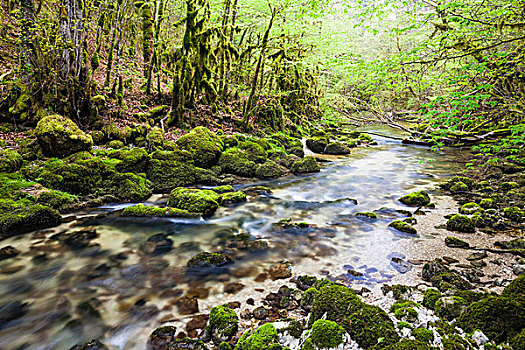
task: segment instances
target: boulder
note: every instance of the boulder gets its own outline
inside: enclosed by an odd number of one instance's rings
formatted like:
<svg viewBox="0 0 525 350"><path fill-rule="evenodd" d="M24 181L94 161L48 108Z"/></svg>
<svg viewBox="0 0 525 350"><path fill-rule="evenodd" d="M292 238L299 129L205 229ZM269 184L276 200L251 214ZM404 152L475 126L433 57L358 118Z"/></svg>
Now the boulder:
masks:
<svg viewBox="0 0 525 350"><path fill-rule="evenodd" d="M221 196L217 193L211 190L190 189L181 187L174 189L170 194L168 206L184 210L195 213L201 213L205 216L211 216L218 208L221 201Z"/></svg>
<svg viewBox="0 0 525 350"><path fill-rule="evenodd" d="M327 145L324 151L324 153L331 155L346 155L350 153L350 148L345 145L345 144L338 142L332 142Z"/></svg>
<svg viewBox="0 0 525 350"><path fill-rule="evenodd" d="M204 168L210 168L215 165L216 165L220 155L224 147L223 143L220 137L213 133L207 128L201 126L195 128L190 132L179 138L176 142L180 149L191 152L196 166Z"/></svg>
<svg viewBox="0 0 525 350"><path fill-rule="evenodd" d="M35 134L44 154L51 157L65 157L74 153L82 151L90 151L93 145L93 141L91 136L84 133L71 119L58 115L54 115L45 117L39 121L35 130Z"/></svg>
<svg viewBox="0 0 525 350"><path fill-rule="evenodd" d="M412 206L416 207L428 205L430 202L430 198L427 192L425 191L417 191L404 196L399 199L400 202L408 206Z"/></svg>
<svg viewBox="0 0 525 350"><path fill-rule="evenodd" d="M314 173L320 171L320 168L317 162L313 156L306 156L301 160L297 161L292 165L291 170L294 174Z"/></svg>

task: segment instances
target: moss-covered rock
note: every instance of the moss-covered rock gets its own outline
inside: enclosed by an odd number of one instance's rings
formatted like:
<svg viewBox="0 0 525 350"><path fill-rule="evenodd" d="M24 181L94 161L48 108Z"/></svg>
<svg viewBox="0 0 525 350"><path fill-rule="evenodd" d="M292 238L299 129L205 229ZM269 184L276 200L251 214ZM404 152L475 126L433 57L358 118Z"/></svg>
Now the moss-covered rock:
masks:
<svg viewBox="0 0 525 350"><path fill-rule="evenodd" d="M242 150L238 148L230 148L223 153L220 157L218 164L221 168L222 172L236 175L246 177L254 177L258 166L254 161L249 159L247 154Z"/></svg>
<svg viewBox="0 0 525 350"><path fill-rule="evenodd" d="M238 143L238 148L243 150L246 158L260 164L264 163L267 159L267 155L265 149L260 145L255 142L249 141L243 141Z"/></svg>
<svg viewBox="0 0 525 350"><path fill-rule="evenodd" d="M211 190L219 194L222 194L230 192L235 192L235 189L230 185L222 185L224 186L220 186L212 188Z"/></svg>
<svg viewBox="0 0 525 350"><path fill-rule="evenodd" d="M314 322L311 329L310 338L312 342L317 348L322 349L328 349L336 347L344 341L344 337L345 331L343 327L336 323L328 320L323 320L321 319Z"/></svg>
<svg viewBox="0 0 525 350"><path fill-rule="evenodd" d="M511 346L513 350L516 350L525 349L525 328L523 328L523 330L516 336L510 341L510 346Z"/></svg>
<svg viewBox="0 0 525 350"><path fill-rule="evenodd" d="M211 311L209 316L209 320L208 324L206 328L206 332L210 335L212 339L215 344L219 344L224 341L228 341L232 339L237 333L238 329L238 317L234 310L224 306L215 306Z"/></svg>
<svg viewBox="0 0 525 350"><path fill-rule="evenodd" d="M267 323L258 328L255 332L249 331L245 332L236 345L234 350L250 350L273 349L277 350L283 348L279 345L277 331L274 325L270 323Z"/></svg>
<svg viewBox="0 0 525 350"><path fill-rule="evenodd" d="M426 290L425 289L422 305L429 309L434 310L436 302L442 297L442 295L438 290L433 288L430 288Z"/></svg>
<svg viewBox="0 0 525 350"><path fill-rule="evenodd" d="M176 327L172 326L162 326L155 329L149 337L147 344L148 350L165 350L169 343L175 340L176 332Z"/></svg>
<svg viewBox="0 0 525 350"><path fill-rule="evenodd" d="M46 117L39 121L35 130L35 134L43 151L46 156L64 157L80 151L87 151L91 150L93 143L91 136L84 133L74 122L67 118L57 115L54 115Z"/></svg>
<svg viewBox="0 0 525 350"><path fill-rule="evenodd" d="M306 145L312 152L317 153L324 153L325 149L329 142L328 138L324 137L314 137L312 138L308 138L306 141Z"/></svg>
<svg viewBox="0 0 525 350"><path fill-rule="evenodd" d="M146 138L147 146L150 151L158 150L162 150L165 141L165 137L164 132L161 128L157 127L154 127L149 130L147 135Z"/></svg>
<svg viewBox="0 0 525 350"><path fill-rule="evenodd" d="M144 177L131 173L116 173L104 182L105 194L113 196L119 200L125 202L136 202L144 200L150 197L152 193L148 182Z"/></svg>
<svg viewBox="0 0 525 350"><path fill-rule="evenodd" d="M373 212L359 212L355 214L355 215L359 217L364 217L370 219L377 219L377 214Z"/></svg>
<svg viewBox="0 0 525 350"><path fill-rule="evenodd" d="M291 170L294 174L314 173L320 171L320 168L317 162L313 156L307 156L303 158L303 159L296 162L292 165Z"/></svg>
<svg viewBox="0 0 525 350"><path fill-rule="evenodd" d="M73 209L78 205L79 201L79 197L60 191L51 190L38 193L36 197L36 203L53 208L61 212Z"/></svg>
<svg viewBox="0 0 525 350"><path fill-rule="evenodd" d="M284 167L271 160L266 160L265 164L260 164L257 168L255 172L255 176L259 178L275 178L280 177L287 174L288 170Z"/></svg>
<svg viewBox="0 0 525 350"><path fill-rule="evenodd" d="M245 202L247 199L246 194L242 191L239 191L235 192L228 192L221 195L221 204L224 205L240 203Z"/></svg>
<svg viewBox="0 0 525 350"><path fill-rule="evenodd" d="M468 248L470 247L469 243L457 238L448 236L448 237L445 238L445 244L447 247L456 248Z"/></svg>
<svg viewBox="0 0 525 350"><path fill-rule="evenodd" d="M423 280L431 282L433 286L443 293L453 290L469 290L473 288L472 285L461 276L457 273L451 270L440 261L435 259L434 261L427 263L423 266L422 275Z"/></svg>
<svg viewBox="0 0 525 350"><path fill-rule="evenodd" d="M456 296L450 297L443 297L438 300L435 305L435 311L438 316L449 321L450 321L460 316L463 311L467 308L467 302L463 298Z"/></svg>
<svg viewBox="0 0 525 350"><path fill-rule="evenodd" d="M410 234L417 234L417 230L414 227L407 223L403 221L399 220L395 220L389 224L389 227L393 228L399 231Z"/></svg>
<svg viewBox="0 0 525 350"><path fill-rule="evenodd" d="M325 148L324 153L331 155L345 155L350 154L350 148L345 145L345 144L338 142L330 142Z"/></svg>
<svg viewBox="0 0 525 350"><path fill-rule="evenodd" d="M525 323L525 304L520 300L503 296L492 296L471 304L466 310L457 320L456 325L467 332L472 332L479 329L491 340L500 343L511 339L521 332Z"/></svg>
<svg viewBox="0 0 525 350"><path fill-rule="evenodd" d="M165 193L170 191L177 187L184 186L188 186L196 183L196 168L190 163L184 161L170 160L151 159L147 169L147 179L151 181L153 191L157 193Z"/></svg>
<svg viewBox="0 0 525 350"><path fill-rule="evenodd" d="M180 149L189 151L192 153L196 166L204 168L210 168L215 165L216 165L224 146L221 138L204 127L197 127L187 134L178 139L176 142Z"/></svg>
<svg viewBox="0 0 525 350"><path fill-rule="evenodd" d="M506 297L513 298L514 300L518 300L525 301L525 275L522 275L512 281L509 285L504 288L502 295Z"/></svg>
<svg viewBox="0 0 525 350"><path fill-rule="evenodd" d="M415 309L415 307L420 306L416 303L411 301L398 301L391 306L390 311L394 313L394 316L398 319L402 321L415 323L418 319L418 313Z"/></svg>
<svg viewBox="0 0 525 350"><path fill-rule="evenodd" d="M454 231L469 233L471 233L475 232L475 226L471 219L469 217L459 214L455 214L449 219L448 220L446 225L447 229L447 230Z"/></svg>
<svg viewBox="0 0 525 350"><path fill-rule="evenodd" d="M123 142L119 140L113 140L108 143L109 148L110 148L115 150L124 148L124 142Z"/></svg>
<svg viewBox="0 0 525 350"><path fill-rule="evenodd" d="M0 149L0 173L3 172L9 173L18 171L22 167L23 163L23 158L19 153L14 150L10 149Z"/></svg>
<svg viewBox="0 0 525 350"><path fill-rule="evenodd" d="M421 341L417 340L404 339L399 342L395 344L389 345L383 348L383 350L437 350L437 348L433 347L432 347Z"/></svg>
<svg viewBox="0 0 525 350"><path fill-rule="evenodd" d="M516 189L520 187L518 183L516 182L504 182L500 184L500 188L501 190L506 192L511 190Z"/></svg>
<svg viewBox="0 0 525 350"><path fill-rule="evenodd" d="M454 191L454 186L457 190L458 186L457 185L460 184L459 187L463 188L464 187L466 191L470 190L474 188L474 180L471 179L467 177L459 176L455 176L448 180L447 182L440 184L440 187L444 189L449 190L453 192L457 192L459 191Z"/></svg>
<svg viewBox="0 0 525 350"><path fill-rule="evenodd" d="M197 218L201 216L197 213L192 213L186 210L168 207L164 208L154 207L150 206L146 206L142 204L138 204L138 205L126 207L121 214L121 216L130 217L158 217L181 218Z"/></svg>
<svg viewBox="0 0 525 350"><path fill-rule="evenodd" d="M18 205L10 201L0 200L0 239L29 232L34 230L41 229L58 225L61 223L61 217L57 210L41 205Z"/></svg>
<svg viewBox="0 0 525 350"><path fill-rule="evenodd" d="M342 324L345 318L362 307L362 303L354 292L350 289L346 287L333 284L329 284L319 289L310 313L309 322L310 326L316 321L326 315L325 319Z"/></svg>
<svg viewBox="0 0 525 350"><path fill-rule="evenodd" d="M418 341L428 344L432 343L434 340L434 332L431 330L424 328L417 328L412 330L411 335Z"/></svg>
<svg viewBox="0 0 525 350"><path fill-rule="evenodd" d="M484 211L484 209L478 204L474 202L470 202L463 205L460 209L460 213L462 214L471 215L477 213L483 213Z"/></svg>
<svg viewBox="0 0 525 350"><path fill-rule="evenodd" d="M496 208L497 205L495 200L491 198L485 198L480 201L480 206L484 209Z"/></svg>
<svg viewBox="0 0 525 350"><path fill-rule="evenodd" d="M120 160L120 162L115 165L116 170L123 173L133 173L137 174L146 173L150 157L145 149L137 148L131 149L123 149L116 151L111 152L108 156L111 158Z"/></svg>
<svg viewBox="0 0 525 350"><path fill-rule="evenodd" d="M205 216L211 216L217 209L221 200L221 196L217 193L211 190L188 189L188 188L179 187L174 189L170 194L168 206L189 211L190 212L201 213Z"/></svg>
<svg viewBox="0 0 525 350"><path fill-rule="evenodd" d="M416 207L428 205L430 202L430 198L427 192L425 191L417 191L404 196L399 199L400 202L408 206L412 206Z"/></svg>
<svg viewBox="0 0 525 350"><path fill-rule="evenodd" d="M165 349L168 350L208 350L208 348L202 340L195 339L189 338L184 338L180 339L177 339L171 342Z"/></svg>
<svg viewBox="0 0 525 350"><path fill-rule="evenodd" d="M232 260L228 256L218 253L200 252L194 256L188 261L187 266L189 268L209 268L207 267L216 268L221 267L232 263Z"/></svg>
<svg viewBox="0 0 525 350"><path fill-rule="evenodd" d="M525 221L525 211L521 210L519 207L508 207L504 209L504 217L513 221L520 223L524 221Z"/></svg>

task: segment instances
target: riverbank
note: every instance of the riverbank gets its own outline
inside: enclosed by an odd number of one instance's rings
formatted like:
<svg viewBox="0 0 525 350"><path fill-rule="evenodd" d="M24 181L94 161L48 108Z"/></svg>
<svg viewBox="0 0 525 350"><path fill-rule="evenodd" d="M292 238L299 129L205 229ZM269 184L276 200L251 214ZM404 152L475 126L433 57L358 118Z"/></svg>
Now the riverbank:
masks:
<svg viewBox="0 0 525 350"><path fill-rule="evenodd" d="M435 189L436 184L426 170L411 179L419 161L429 157L425 148L412 161L414 154L403 155L406 149L396 151L397 157L380 143L379 147L353 149L352 156L357 162L348 164L335 162L324 165L320 174L278 179L271 187L272 195L262 188L249 190L246 186L236 184L234 189L248 194L246 205L217 207L214 215L201 224L193 219L161 219L157 221L120 217L118 212L112 214L104 213L93 219L81 220L79 215L63 228L33 235L32 254L21 254L34 260L36 251L47 252L47 277L55 276L49 267L58 268L69 305L57 311L64 316L79 314L90 319L89 323L102 328L94 333L84 322L73 319L67 328L50 332L57 341L73 330L82 329L85 335L102 333L108 346L118 348L143 348L149 332L160 324L177 326L174 336L200 337L208 323L206 315L215 306L227 300L240 318L239 330L229 342L232 346L245 329L256 328L265 322L281 320L276 327L288 327L290 317L306 325L309 311L307 304L302 307L302 289L311 285L296 286L292 279L307 273L352 287L364 296L366 302L373 302L389 311L396 298L380 296L370 285L396 284L396 278L414 276L405 284L420 285L419 275L424 263L447 254L440 254L439 246L444 244L443 234L457 235L451 231L434 228L445 223L443 216L457 212L457 208ZM223 253L232 258L233 265L193 275L187 275L187 262L201 250ZM422 208L428 215L414 215L418 207L406 207L398 201L400 197L416 190L428 190L436 209ZM68 232L78 232L78 228L84 232L96 231L96 235L81 249L73 250L67 247ZM295 349L305 346L307 332L301 332L302 341L280 331L277 342ZM395 218L407 221L418 231L419 236L411 236L387 227ZM433 313L412 305L424 315L410 323L411 327L426 326ZM85 260L85 266L57 266L49 263L73 258ZM398 328L406 322L396 316L393 310L388 325L396 332L411 334ZM423 286L403 298L421 302ZM344 348L352 348L358 338L355 330L350 330L354 336L345 342ZM362 268L363 261L351 262L351 255L373 258ZM115 319L115 309L132 319L123 323ZM165 207L168 197L149 203L157 207ZM279 257L292 253L290 263L279 264ZM377 220L371 215L357 215L361 210L376 211ZM277 217L290 218L291 222L274 225ZM465 250L452 249L449 254L464 256ZM368 312L364 305L356 303L356 312ZM499 292L508 281L503 281L492 289ZM36 301L30 301L31 312L40 307ZM427 235L440 232L440 237L429 241ZM462 269L450 262L442 268ZM262 215L251 220L243 219L245 215ZM13 290L24 295L23 284ZM138 339L130 339L130 334L143 333ZM395 182L403 186L387 192ZM252 240L240 235L246 232L257 239ZM338 260L341 253L350 253L345 260ZM233 230L227 222L238 222ZM120 326L112 329L107 327L116 322ZM465 233L465 239L479 236ZM434 251L423 254L430 245ZM98 260L88 260L90 256L99 256ZM482 291L487 293L486 285L480 285ZM284 284L295 291L280 288ZM406 213L397 210L411 210L410 216ZM117 226L128 227L125 233ZM197 241L195 232L202 232ZM167 335L174 329L165 329ZM503 263L502 271L509 268ZM181 316L182 312L194 315ZM313 279L302 277L310 283ZM244 278L240 283L234 278Z"/></svg>

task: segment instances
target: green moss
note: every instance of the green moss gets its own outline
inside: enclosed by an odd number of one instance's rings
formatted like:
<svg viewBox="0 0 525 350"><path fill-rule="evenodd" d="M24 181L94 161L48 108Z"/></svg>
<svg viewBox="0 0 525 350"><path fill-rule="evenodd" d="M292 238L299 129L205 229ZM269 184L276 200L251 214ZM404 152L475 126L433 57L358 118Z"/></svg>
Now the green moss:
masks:
<svg viewBox="0 0 525 350"><path fill-rule="evenodd" d="M191 185L196 182L196 168L191 164L184 162L167 160L151 159L148 166L147 173L147 179L151 181L153 191L157 193L165 193L170 191L177 187Z"/></svg>
<svg viewBox="0 0 525 350"><path fill-rule="evenodd" d="M304 329L302 324L301 323L301 322L295 320L291 320L288 325L284 330L288 332L292 337L297 338L301 338L302 334Z"/></svg>
<svg viewBox="0 0 525 350"><path fill-rule="evenodd" d="M135 148L131 149L124 149L112 152L109 155L110 158L114 158L120 160L121 162L115 165L116 170L123 173L135 173L137 174L146 173L150 157L145 149Z"/></svg>
<svg viewBox="0 0 525 350"><path fill-rule="evenodd" d="M167 112L169 111L169 107L165 105L160 105L149 109L148 114L149 117L154 119L155 120L159 120L166 116Z"/></svg>
<svg viewBox="0 0 525 350"><path fill-rule="evenodd" d="M218 340L230 340L237 334L238 328L238 317L234 310L224 306L217 306L212 308L209 317L209 321L206 330L211 333L212 339L217 343L221 342Z"/></svg>
<svg viewBox="0 0 525 350"><path fill-rule="evenodd" d="M14 150L10 149L0 149L0 173L3 172L9 173L18 171L22 167L23 163L23 158L19 153Z"/></svg>
<svg viewBox="0 0 525 350"><path fill-rule="evenodd" d="M78 197L70 194L59 191L51 190L39 193L37 197L37 204L39 204L53 208L59 211L63 211L75 208L79 201Z"/></svg>
<svg viewBox="0 0 525 350"><path fill-rule="evenodd" d="M196 339L188 338L185 338L181 339L177 339L170 343L166 348L166 350L180 350L184 349L199 350L208 350L208 349L204 342L200 340Z"/></svg>
<svg viewBox="0 0 525 350"><path fill-rule="evenodd" d="M265 164L260 164L257 168L255 172L255 176L259 178L275 178L280 177L288 173L288 170L284 167L271 160L266 160Z"/></svg>
<svg viewBox="0 0 525 350"><path fill-rule="evenodd" d="M190 212L186 210L179 209L167 207L163 208L148 206L142 204L138 204L138 205L126 207L121 214L122 216L135 217L170 217L195 218L200 217L200 214Z"/></svg>
<svg viewBox="0 0 525 350"><path fill-rule="evenodd" d="M373 141L372 137L365 133L361 133L358 137L358 141L359 140L370 143L371 142Z"/></svg>
<svg viewBox="0 0 525 350"><path fill-rule="evenodd" d="M212 188L211 190L219 194L222 194L230 192L235 192L235 189L230 185L223 185L225 186L220 186Z"/></svg>
<svg viewBox="0 0 525 350"><path fill-rule="evenodd" d="M113 149L120 149L124 147L124 143L122 141L118 140L113 140L109 142L109 147Z"/></svg>
<svg viewBox="0 0 525 350"><path fill-rule="evenodd" d="M442 318L450 321L460 316L461 313L466 309L467 303L463 298L456 296L451 297L443 297L438 300L435 305L435 311L438 316Z"/></svg>
<svg viewBox="0 0 525 350"><path fill-rule="evenodd" d="M413 326L407 322L401 321L397 323L397 327L400 331L401 330L404 328L413 329Z"/></svg>
<svg viewBox="0 0 525 350"><path fill-rule="evenodd" d="M404 196L399 199L400 202L406 205L415 207L424 206L430 203L430 198L427 192L425 191L417 191L419 192L414 192Z"/></svg>
<svg viewBox="0 0 525 350"><path fill-rule="evenodd" d="M194 256L188 261L187 266L191 268L194 267L220 267L231 263L231 259L224 255L219 253L200 252Z"/></svg>
<svg viewBox="0 0 525 350"><path fill-rule="evenodd" d="M412 330L411 334L416 340L426 344L432 343L434 339L434 332L430 330L423 328L419 328Z"/></svg>
<svg viewBox="0 0 525 350"><path fill-rule="evenodd" d="M463 205L460 209L460 213L462 214L471 215L477 213L483 213L484 210L483 209L479 204L472 202L471 203L467 203Z"/></svg>
<svg viewBox="0 0 525 350"><path fill-rule="evenodd" d="M136 202L144 200L151 196L152 192L149 186L149 182L143 177L132 173L116 173L106 182L105 189L106 189L105 193L113 196L121 201L128 202Z"/></svg>
<svg viewBox="0 0 525 350"><path fill-rule="evenodd" d="M277 331L274 325L270 323L267 323L260 327L253 333L249 331L245 332L236 345L234 350L252 350L271 349L273 346L278 345L278 338Z"/></svg>
<svg viewBox="0 0 525 350"><path fill-rule="evenodd" d="M325 149L329 142L329 139L326 137L314 137L306 140L306 145L312 152L317 153L324 153Z"/></svg>
<svg viewBox="0 0 525 350"><path fill-rule="evenodd" d="M430 289L425 290L422 304L427 308L433 310L435 309L436 302L442 297L442 295L438 290L433 288L428 288Z"/></svg>
<svg viewBox="0 0 525 350"><path fill-rule="evenodd" d="M399 231L410 234L417 234L417 230L414 227L407 223L403 221L399 220L395 220L389 224L389 227L393 228Z"/></svg>
<svg viewBox="0 0 525 350"><path fill-rule="evenodd" d="M236 191L238 192L230 192L222 194L220 198L221 198L221 204L232 204L245 202L247 198L245 193L241 191Z"/></svg>
<svg viewBox="0 0 525 350"><path fill-rule="evenodd" d="M439 185L442 187L442 188L454 192L453 187L459 183L461 188L463 184L464 185L466 189L466 191L470 190L474 188L474 181L468 177L456 176L444 183Z"/></svg>
<svg viewBox="0 0 525 350"><path fill-rule="evenodd" d="M310 311L315 301L318 291L317 289L312 287L312 288L307 289L302 295L302 297L300 303L301 308L302 308L307 311Z"/></svg>
<svg viewBox="0 0 525 350"><path fill-rule="evenodd" d="M520 350L525 349L525 327L519 334L510 341L510 346L511 346L513 350Z"/></svg>
<svg viewBox="0 0 525 350"><path fill-rule="evenodd" d="M325 148L324 153L331 155L346 155L350 153L350 148L349 148L344 144L340 142L331 142L327 144Z"/></svg>
<svg viewBox="0 0 525 350"><path fill-rule="evenodd" d="M320 170L320 168L317 162L314 157L310 156L306 156L301 160L297 161L292 165L291 170L294 174L312 173L321 171Z"/></svg>
<svg viewBox="0 0 525 350"><path fill-rule="evenodd" d="M221 168L222 172L245 177L254 177L258 166L255 162L249 159L246 153L242 150L238 148L231 148L222 153L219 159L218 164Z"/></svg>
<svg viewBox="0 0 525 350"><path fill-rule="evenodd" d="M170 194L168 205L172 207L186 210L197 213L201 213L205 216L211 216L219 206L222 197L214 191L208 190L191 189L179 187L174 189Z"/></svg>
<svg viewBox="0 0 525 350"><path fill-rule="evenodd" d="M27 205L22 202L15 202L3 200L0 200L0 239L29 232L34 230L41 229L58 225L61 223L61 216L56 210L42 205Z"/></svg>
<svg viewBox="0 0 525 350"><path fill-rule="evenodd" d="M363 304L352 290L346 287L331 284L320 288L313 304L309 319L309 323L310 327L316 320L323 318L326 313L325 319L336 322L341 324L344 319L355 311L363 306Z"/></svg>
<svg viewBox="0 0 525 350"><path fill-rule="evenodd" d="M429 346L423 342L416 340L403 339L403 340L398 343L387 346L382 349L384 350L437 350L437 348Z"/></svg>
<svg viewBox="0 0 525 350"><path fill-rule="evenodd" d="M418 312L413 308L419 305L418 304L410 301L406 301L402 302L397 302L390 307L390 312L393 312L395 317L399 320L409 322L416 322L418 319Z"/></svg>
<svg viewBox="0 0 525 350"><path fill-rule="evenodd" d="M343 342L344 338L345 330L341 326L334 322L327 320L323 320L321 319L314 322L311 329L310 338L313 344L317 346L320 349L328 349L336 347Z"/></svg>
<svg viewBox="0 0 525 350"><path fill-rule="evenodd" d="M504 288L502 295L506 297L512 298L516 300L525 300L525 275L522 275L512 281L509 285Z"/></svg>
<svg viewBox="0 0 525 350"><path fill-rule="evenodd" d="M489 198L485 198L480 201L480 206L485 209L494 208L496 207L496 203L494 199Z"/></svg>
<svg viewBox="0 0 525 350"><path fill-rule="evenodd" d="M165 141L165 137L164 132L161 128L155 127L149 130L147 135L146 138L147 146L150 151L158 150L162 150Z"/></svg>
<svg viewBox="0 0 525 350"><path fill-rule="evenodd" d="M368 349L374 349L378 346L384 346L397 343L399 340L399 336L391 319L379 306L369 305L363 304L344 320L343 327L353 340L359 344L361 348Z"/></svg>
<svg viewBox="0 0 525 350"><path fill-rule="evenodd" d="M518 183L514 182L504 182L500 184L500 189L503 191L508 191L519 188L520 187Z"/></svg>
<svg viewBox="0 0 525 350"><path fill-rule="evenodd" d="M261 163L261 164L265 162L267 158L267 156L266 152L263 147L258 144L254 142L248 141L242 141L244 142L239 142L238 147L239 149L243 150L247 158L255 162L256 163Z"/></svg>
<svg viewBox="0 0 525 350"><path fill-rule="evenodd" d="M310 338L306 339L301 348L301 350L316 350L316 349L313 344Z"/></svg>
<svg viewBox="0 0 525 350"><path fill-rule="evenodd" d="M525 322L525 305L519 300L505 296L498 297L492 296L470 305L467 309L457 320L456 325L467 332L472 332L478 329L482 331L489 339L498 343L510 340L520 332Z"/></svg>
<svg viewBox="0 0 525 350"><path fill-rule="evenodd" d="M468 233L472 233L475 232L475 227L472 221L469 217L459 214L455 214L449 219L448 220L446 225L448 230Z"/></svg>
<svg viewBox="0 0 525 350"><path fill-rule="evenodd" d="M53 116L48 116L39 121L35 130L35 134L42 149L45 155L50 156L64 157L77 152L86 150L87 151L91 150L93 143L91 136L84 133L74 122L67 118L57 115L51 115Z"/></svg>
<svg viewBox="0 0 525 350"><path fill-rule="evenodd" d="M525 219L525 212L518 207L508 207L504 209L504 214L502 215L506 218L519 223L523 222Z"/></svg>
<svg viewBox="0 0 525 350"><path fill-rule="evenodd" d="M373 212L359 212L354 215L364 217L371 219L377 219L377 214Z"/></svg>
<svg viewBox="0 0 525 350"><path fill-rule="evenodd" d="M460 181L453 184L449 189L450 191L454 193L459 192L465 192L469 191L469 186Z"/></svg>
<svg viewBox="0 0 525 350"><path fill-rule="evenodd" d="M197 127L187 134L183 136L176 141L177 145L183 150L189 151L192 153L196 166L204 168L210 168L215 165L216 165L224 146L221 138L213 133L205 127Z"/></svg>
<svg viewBox="0 0 525 350"><path fill-rule="evenodd" d="M462 337L462 336L455 334L451 335L449 335L443 338L443 346L444 350L467 350L472 349L472 347L467 340Z"/></svg>

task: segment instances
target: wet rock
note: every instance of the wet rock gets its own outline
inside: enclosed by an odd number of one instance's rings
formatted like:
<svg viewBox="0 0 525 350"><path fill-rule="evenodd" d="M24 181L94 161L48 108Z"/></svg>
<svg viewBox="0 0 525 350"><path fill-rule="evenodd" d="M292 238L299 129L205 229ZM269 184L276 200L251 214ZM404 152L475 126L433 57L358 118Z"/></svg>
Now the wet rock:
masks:
<svg viewBox="0 0 525 350"><path fill-rule="evenodd" d="M315 158L311 156L306 156L301 160L296 162L292 165L291 170L294 174L299 174L312 173L319 172L320 168Z"/></svg>
<svg viewBox="0 0 525 350"><path fill-rule="evenodd" d="M391 260L390 265L398 272L403 274L408 272L412 269L412 265L408 262L402 259L396 257L392 257Z"/></svg>
<svg viewBox="0 0 525 350"><path fill-rule="evenodd" d="M71 348L70 350L108 350L107 346L106 346L101 342L100 341L95 339L88 342L82 345L77 345Z"/></svg>
<svg viewBox="0 0 525 350"><path fill-rule="evenodd" d="M202 213L203 216L211 216L218 209L221 196L217 193L211 190L190 189L182 187L178 187L171 192L169 197L168 206L184 210L195 213Z"/></svg>
<svg viewBox="0 0 525 350"><path fill-rule="evenodd" d="M187 264L188 272L194 274L202 275L213 274L220 274L225 272L228 270L228 266L232 263L232 259L225 255L218 253L200 252L189 260Z"/></svg>
<svg viewBox="0 0 525 350"><path fill-rule="evenodd" d="M317 153L322 153L326 150L325 149L328 144L328 139L323 137L317 137L313 138L310 138L306 140L306 145L312 152Z"/></svg>
<svg viewBox="0 0 525 350"><path fill-rule="evenodd" d="M21 252L21 251L12 246L6 246L0 249L0 261L4 260L18 256Z"/></svg>
<svg viewBox="0 0 525 350"><path fill-rule="evenodd" d="M435 311L438 316L449 321L450 321L460 316L463 311L467 308L467 302L461 297L454 296L452 297L443 297L437 300L435 304Z"/></svg>
<svg viewBox="0 0 525 350"><path fill-rule="evenodd" d="M232 301L234 302L229 302L225 304L225 306L231 309L236 309L240 308L241 304L239 301Z"/></svg>
<svg viewBox="0 0 525 350"><path fill-rule="evenodd" d="M476 252L474 253L473 253L466 258L469 261L474 261L484 259L488 257L488 254L484 252Z"/></svg>
<svg viewBox="0 0 525 350"><path fill-rule="evenodd" d="M471 233L475 232L475 226L471 219L468 217L463 215L457 214L451 217L447 222L446 226L447 230L454 231L469 233Z"/></svg>
<svg viewBox="0 0 525 350"><path fill-rule="evenodd" d="M205 127L198 127L179 138L176 142L180 149L191 152L196 166L203 168L210 168L215 165L216 165L224 146L222 141L220 138Z"/></svg>
<svg viewBox="0 0 525 350"><path fill-rule="evenodd" d="M237 333L238 329L238 323L239 319L235 311L227 307L221 306L215 306L210 312L208 325L206 328L205 338L210 338L217 345L224 341L228 341L232 339Z"/></svg>
<svg viewBox="0 0 525 350"><path fill-rule="evenodd" d="M173 244L173 239L168 238L166 234L156 234L150 237L149 237L147 241L141 246L141 250L146 254L154 256L164 254L172 250Z"/></svg>
<svg viewBox="0 0 525 350"><path fill-rule="evenodd" d="M430 202L430 198L427 192L425 191L417 191L419 192L414 192L404 196L399 199L400 202L406 205L416 207L428 205Z"/></svg>
<svg viewBox="0 0 525 350"><path fill-rule="evenodd" d="M272 194L272 192L268 187L262 186L252 186L243 190L246 194L255 195L267 195Z"/></svg>
<svg viewBox="0 0 525 350"><path fill-rule="evenodd" d="M90 299L82 302L77 305L76 309L79 314L84 317L100 318L101 317L100 312L96 309L101 306L102 303L96 298L92 298Z"/></svg>
<svg viewBox="0 0 525 350"><path fill-rule="evenodd" d="M208 349L203 341L195 339L188 338L184 338L182 339L177 339L170 343L166 350L208 350Z"/></svg>
<svg viewBox="0 0 525 350"><path fill-rule="evenodd" d="M325 153L331 155L346 155L350 153L350 148L343 144L344 143L336 142L331 142L325 147L324 152Z"/></svg>
<svg viewBox="0 0 525 350"><path fill-rule="evenodd" d="M235 294L245 288L244 284L243 284L239 282L230 282L232 283L227 283L224 287L224 293L231 294Z"/></svg>
<svg viewBox="0 0 525 350"><path fill-rule="evenodd" d="M292 276L291 265L288 263L284 262L280 262L271 266L269 272L270 277L274 280L290 278Z"/></svg>
<svg viewBox="0 0 525 350"><path fill-rule="evenodd" d="M197 315L192 318L187 324L185 329L187 333L188 332L194 331L199 329L203 330L206 326L208 322L209 318L209 315Z"/></svg>
<svg viewBox="0 0 525 350"><path fill-rule="evenodd" d="M459 260L455 258L446 256L443 256L442 259L448 264L455 264L459 262Z"/></svg>
<svg viewBox="0 0 525 350"><path fill-rule="evenodd" d="M175 304L176 305L178 309L180 314L184 315L188 315L198 313L199 311L198 301L196 297L192 297L184 296L179 299Z"/></svg>
<svg viewBox="0 0 525 350"><path fill-rule="evenodd" d="M404 221L396 220L389 224L389 227L393 228L401 232L407 233L410 234L417 234L417 230L414 227Z"/></svg>
<svg viewBox="0 0 525 350"><path fill-rule="evenodd" d="M244 202L247 200L246 195L243 191L238 191L236 192L230 192L222 194L220 198L221 198L221 205L225 206L226 205L236 204Z"/></svg>
<svg viewBox="0 0 525 350"><path fill-rule="evenodd" d="M303 275L299 276L298 276L292 280L297 286L300 290L305 291L311 287L317 282L317 278L313 276Z"/></svg>
<svg viewBox="0 0 525 350"><path fill-rule="evenodd" d="M27 308L28 304L27 303L23 303L19 301L14 301L1 305L0 306L0 330L4 329L9 327L11 322L16 320L24 316L27 312Z"/></svg>
<svg viewBox="0 0 525 350"><path fill-rule="evenodd" d="M166 326L155 329L149 337L147 344L147 350L164 350L167 348L168 344L175 340L176 327L172 326Z"/></svg>
<svg viewBox="0 0 525 350"><path fill-rule="evenodd" d="M61 237L63 239L63 243L72 248L73 249L83 249L89 246L91 241L97 238L99 236L95 230L81 230L83 231L78 231L71 234L67 234L65 238Z"/></svg>
<svg viewBox="0 0 525 350"><path fill-rule="evenodd" d="M448 236L450 237L448 237L445 238L445 244L447 247L456 248L468 248L470 247L469 243L457 238Z"/></svg>
<svg viewBox="0 0 525 350"><path fill-rule="evenodd" d="M431 282L433 286L440 290L442 292L446 292L450 290L468 290L474 288L471 284L460 275L456 272L451 270L438 260L435 260L429 263L428 263L423 266L422 274L422 278L426 281Z"/></svg>

